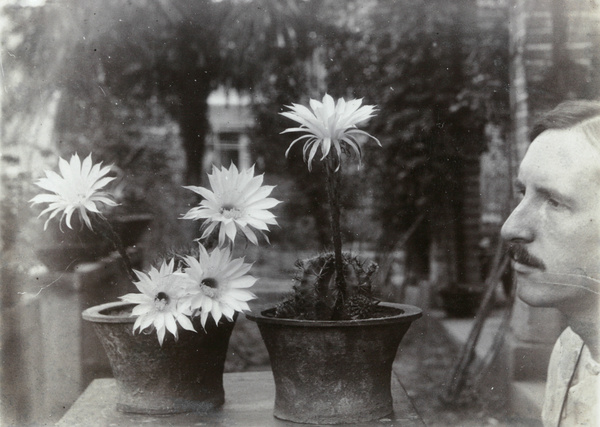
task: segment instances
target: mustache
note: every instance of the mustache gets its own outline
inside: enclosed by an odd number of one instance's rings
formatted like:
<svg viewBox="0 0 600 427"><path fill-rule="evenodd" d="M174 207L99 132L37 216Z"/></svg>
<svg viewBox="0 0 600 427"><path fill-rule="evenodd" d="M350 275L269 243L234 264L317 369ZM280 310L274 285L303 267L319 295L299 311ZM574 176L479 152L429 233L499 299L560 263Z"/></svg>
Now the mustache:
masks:
<svg viewBox="0 0 600 427"><path fill-rule="evenodd" d="M542 271L546 269L546 267L543 261L530 253L523 244L513 243L508 246L508 251L512 259L518 263L542 270Z"/></svg>

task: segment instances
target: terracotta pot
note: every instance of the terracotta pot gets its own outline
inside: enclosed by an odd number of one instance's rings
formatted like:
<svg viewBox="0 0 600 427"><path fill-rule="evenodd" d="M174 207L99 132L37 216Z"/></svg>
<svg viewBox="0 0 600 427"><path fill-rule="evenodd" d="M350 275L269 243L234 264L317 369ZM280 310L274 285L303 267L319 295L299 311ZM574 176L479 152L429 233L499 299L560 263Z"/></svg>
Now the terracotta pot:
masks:
<svg viewBox="0 0 600 427"><path fill-rule="evenodd" d="M117 407L118 411L158 415L191 412L205 412L219 407L224 403L223 372L229 341L235 322L223 320L217 326L210 317L205 332L196 318L194 323L197 333L180 329L177 342L168 332L161 348L155 333L145 334L133 334L132 329L135 318L129 316L133 305L125 302L115 302L89 308L81 314L85 320L92 322L95 330L108 356L116 383L119 396Z"/></svg>
<svg viewBox="0 0 600 427"><path fill-rule="evenodd" d="M268 309L259 314L245 314L249 319L256 322L269 353L276 389L274 416L281 419L302 423L321 424L331 424L365 422L388 416L393 412L391 389L391 372L397 349L410 324L422 315L421 309L410 305L386 303L380 303L381 308L386 312L385 317L360 320L322 321L283 319L273 317L274 308Z"/></svg>

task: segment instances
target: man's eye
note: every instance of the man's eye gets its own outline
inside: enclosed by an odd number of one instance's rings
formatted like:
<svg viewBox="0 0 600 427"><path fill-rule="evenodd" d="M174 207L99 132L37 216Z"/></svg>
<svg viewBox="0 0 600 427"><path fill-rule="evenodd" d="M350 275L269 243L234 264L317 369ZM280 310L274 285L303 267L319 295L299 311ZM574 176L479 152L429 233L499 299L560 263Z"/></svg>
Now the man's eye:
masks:
<svg viewBox="0 0 600 427"><path fill-rule="evenodd" d="M556 208L561 206L561 203L558 201L552 198L548 198L547 201L550 206Z"/></svg>

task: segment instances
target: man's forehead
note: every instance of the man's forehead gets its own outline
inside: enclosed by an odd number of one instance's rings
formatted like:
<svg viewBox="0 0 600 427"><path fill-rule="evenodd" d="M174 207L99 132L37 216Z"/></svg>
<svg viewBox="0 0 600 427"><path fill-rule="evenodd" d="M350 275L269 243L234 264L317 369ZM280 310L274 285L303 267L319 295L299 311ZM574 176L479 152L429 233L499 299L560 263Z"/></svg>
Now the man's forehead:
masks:
<svg viewBox="0 0 600 427"><path fill-rule="evenodd" d="M589 139L583 131L576 129L556 130L548 130L539 135L531 144L523 160L522 165L538 167L542 165L545 161L551 161L555 164L567 167L580 166L589 166L591 171L595 168L600 169L600 148L595 146Z"/></svg>
<svg viewBox="0 0 600 427"><path fill-rule="evenodd" d="M519 178L524 184L535 183L539 185L562 187L566 190L578 190L572 186L591 185L597 188L600 187L600 151L592 145L584 133L575 129L570 130L551 130L543 132L531 144L521 164L519 171Z"/></svg>

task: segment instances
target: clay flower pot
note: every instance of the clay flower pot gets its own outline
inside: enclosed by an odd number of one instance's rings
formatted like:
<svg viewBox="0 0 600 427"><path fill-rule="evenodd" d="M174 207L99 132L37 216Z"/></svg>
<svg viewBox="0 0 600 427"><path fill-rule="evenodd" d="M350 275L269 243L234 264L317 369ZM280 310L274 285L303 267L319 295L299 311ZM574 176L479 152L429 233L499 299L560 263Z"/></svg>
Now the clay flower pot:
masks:
<svg viewBox="0 0 600 427"><path fill-rule="evenodd" d="M200 322L194 322L197 333L179 329L179 338L176 342L172 336L167 336L161 348L155 333L132 334L135 317L129 317L133 304L122 302L115 302L89 308L81 314L85 320L92 322L95 330L107 354L116 382L119 395L117 409L123 412L150 414L154 415L193 412L206 412L219 407L224 403L223 372L229 340L235 323L222 319L217 327L211 317L206 324L206 331L200 326Z"/></svg>
<svg viewBox="0 0 600 427"><path fill-rule="evenodd" d="M386 303L380 303L381 317L361 320L321 321L273 318L274 308L268 309L258 314L246 314L247 318L257 323L270 357L276 389L274 416L281 419L302 423L319 424L334 424L363 422L380 419L393 413L391 389L391 378L392 366L399 344L413 321L422 316L421 309L410 305Z"/></svg>

